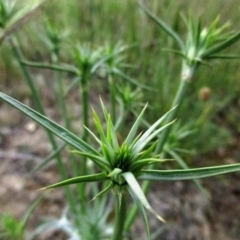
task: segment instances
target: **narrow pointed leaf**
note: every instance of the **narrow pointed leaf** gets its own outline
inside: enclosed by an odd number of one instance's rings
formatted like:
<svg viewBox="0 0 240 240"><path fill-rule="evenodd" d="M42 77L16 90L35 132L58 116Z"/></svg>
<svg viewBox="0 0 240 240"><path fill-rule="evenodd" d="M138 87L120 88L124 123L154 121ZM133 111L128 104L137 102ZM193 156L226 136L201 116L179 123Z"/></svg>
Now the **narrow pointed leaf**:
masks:
<svg viewBox="0 0 240 240"><path fill-rule="evenodd" d="M111 165L114 163L114 152L112 148L111 147L104 144L103 144L101 148L102 150L102 152L108 163Z"/></svg>
<svg viewBox="0 0 240 240"><path fill-rule="evenodd" d="M114 73L119 76L123 79L134 85L143 89L154 91L154 89L143 84L134 79L131 78L125 74L119 69L114 68L116 69L113 70L113 74Z"/></svg>
<svg viewBox="0 0 240 240"><path fill-rule="evenodd" d="M84 127L96 141L101 147L101 141L90 129L85 126Z"/></svg>
<svg viewBox="0 0 240 240"><path fill-rule="evenodd" d="M107 127L107 138L108 140L111 144L113 148L114 149L118 149L119 147L117 136L113 125L111 119L110 115L108 116Z"/></svg>
<svg viewBox="0 0 240 240"><path fill-rule="evenodd" d="M139 153L140 154L136 154L131 160L131 163L133 163L137 160L138 162L140 159L144 159L147 158L152 154L155 147L157 143L157 141L152 144L151 145L149 148L144 151ZM154 156L156 157L159 155Z"/></svg>
<svg viewBox="0 0 240 240"><path fill-rule="evenodd" d="M139 139L136 143L133 148L133 153L141 151L149 142L150 141L156 136L164 129L173 123L175 120L167 124L155 131L154 131L158 125L159 125L165 120L169 113L175 109L177 107L175 107L169 111L165 114L150 127Z"/></svg>
<svg viewBox="0 0 240 240"><path fill-rule="evenodd" d="M175 42L177 43L181 50L185 49L184 48L184 45L181 39L177 33L165 23L160 19L158 18L142 5L140 4L139 3L140 8L155 22L171 37L172 37Z"/></svg>
<svg viewBox="0 0 240 240"><path fill-rule="evenodd" d="M139 174L138 179L143 180L157 180L155 181L162 180L169 180L167 181L176 180L188 180L200 178L209 177L232 172L240 171L240 164L233 164L229 165L225 165L213 167L208 167L183 170L142 170L140 176Z"/></svg>
<svg viewBox="0 0 240 240"><path fill-rule="evenodd" d="M178 55L186 59L186 55L181 51L173 49L163 48L162 51L173 53Z"/></svg>
<svg viewBox="0 0 240 240"><path fill-rule="evenodd" d="M161 221L165 222L165 220L157 214L156 213L152 208L148 202L144 194L135 177L132 172L126 172L122 174L122 175L128 184L128 186L135 194L138 198L139 200L146 209L152 213Z"/></svg>
<svg viewBox="0 0 240 240"><path fill-rule="evenodd" d="M44 190L54 188L60 187L64 186L69 185L80 183L89 182L93 182L109 180L105 173L97 173L99 174L88 175L76 177L65 180L48 186L40 189L40 190Z"/></svg>
<svg viewBox="0 0 240 240"><path fill-rule="evenodd" d="M74 147L75 148L81 151L87 152L98 155L100 154L93 148L85 142L75 135L70 132L66 129L54 122L48 118L35 111L29 107L21 103L5 94L1 93L0 94L0 99L8 103L25 114L26 115L47 129L67 143Z"/></svg>
<svg viewBox="0 0 240 240"><path fill-rule="evenodd" d="M147 103L143 109L134 123L125 141L126 145L128 145L128 146L132 143L134 139L138 128L141 122L142 118L147 106Z"/></svg>
<svg viewBox="0 0 240 240"><path fill-rule="evenodd" d="M105 142L103 143L108 144L108 142L106 138L102 124L97 114L94 109L92 109L94 122L95 122L95 125L100 136L102 142Z"/></svg>
<svg viewBox="0 0 240 240"><path fill-rule="evenodd" d="M67 88L64 93L64 97L66 97L69 93L69 91L70 93L73 88L74 90L77 84L78 86L80 81L81 83L81 78L82 77L78 76L74 78L73 79L71 82L71 83Z"/></svg>
<svg viewBox="0 0 240 240"><path fill-rule="evenodd" d="M142 153L143 152L140 153L141 155L140 159L146 159L147 158L152 154L155 147L158 141L155 141L155 142L151 144L151 146ZM154 156L156 157L160 156L158 155Z"/></svg>
<svg viewBox="0 0 240 240"><path fill-rule="evenodd" d="M100 100L102 109L107 123L107 138L108 142L112 144L113 149L117 149L119 146L116 134L114 128L114 127L111 120L110 114L108 114L107 110L104 104L100 98Z"/></svg>
<svg viewBox="0 0 240 240"><path fill-rule="evenodd" d="M46 63L36 62L32 62L24 60L22 60L21 63L28 66L38 68L44 68L53 70L58 71L66 72L71 73L77 75L79 75L79 71L76 67L69 65L66 64L61 66L59 65L50 64Z"/></svg>
<svg viewBox="0 0 240 240"><path fill-rule="evenodd" d="M129 166L137 166L141 164L143 164L143 166L146 165L146 166L150 164L156 163L160 163L161 161L161 163L169 161L173 161L173 159L163 159L151 158L147 158L145 159L139 160L136 162L135 162Z"/></svg>
<svg viewBox="0 0 240 240"><path fill-rule="evenodd" d="M150 236L150 232L149 225L146 213L143 205L141 201L133 190L128 186L127 188L135 203L140 213L141 214L144 221L145 228L147 233L147 239L150 240L151 240Z"/></svg>
<svg viewBox="0 0 240 240"><path fill-rule="evenodd" d="M30 174L33 174L38 171L46 165L53 159L54 159L57 154L61 152L61 151L66 145L65 141L64 143L63 143L55 150L44 160L32 170Z"/></svg>
<svg viewBox="0 0 240 240"><path fill-rule="evenodd" d="M139 149L137 149L137 145L136 148L137 150L136 151L138 151L142 149L155 137L166 128L170 126L171 124L175 122L175 120L167 124L155 131L146 139L144 141L140 141L135 144L138 145ZM134 145L134 149L135 151L135 146Z"/></svg>
<svg viewBox="0 0 240 240"><path fill-rule="evenodd" d="M205 53L200 56L204 58L216 53L232 45L240 39L240 32L239 32L235 34L230 38L220 44L216 46L211 48L208 50L204 52Z"/></svg>
<svg viewBox="0 0 240 240"><path fill-rule="evenodd" d="M103 195L112 189L114 185L112 181L111 181L109 185L100 192L95 196L94 197L92 200L89 201L93 201L97 198Z"/></svg>
<svg viewBox="0 0 240 240"><path fill-rule="evenodd" d="M164 121L169 114L169 113L173 111L176 107L173 108L166 113L152 125L148 129L140 138L136 144L137 146L138 142L141 143L146 141L146 140L155 129Z"/></svg>
<svg viewBox="0 0 240 240"><path fill-rule="evenodd" d="M119 54L118 53L114 53L105 57L103 57L95 63L93 67L91 68L91 72L92 74L96 72L96 70L100 67L106 62L114 56Z"/></svg>
<svg viewBox="0 0 240 240"><path fill-rule="evenodd" d="M108 119L109 114L101 98L100 99L101 106L105 119L107 123Z"/></svg>
<svg viewBox="0 0 240 240"><path fill-rule="evenodd" d="M140 160L136 162L135 162L130 166L131 170L131 171L136 172L140 171L143 168L148 166L152 164L158 163L162 163L168 161L172 161L172 159L167 159L161 160L163 159L148 158L150 159L146 159Z"/></svg>
<svg viewBox="0 0 240 240"><path fill-rule="evenodd" d="M178 164L184 169L189 169L189 167L186 163L181 157L178 153L175 152L170 150L170 151L167 152L178 162ZM199 180L200 179L193 179L193 181L197 187L198 187L200 191L206 195L208 195L207 191L204 188Z"/></svg>
<svg viewBox="0 0 240 240"><path fill-rule="evenodd" d="M240 55L225 55L218 54L214 55L210 55L209 57L206 58L211 59L221 59L225 60L226 58L226 60L231 59L239 59L240 57Z"/></svg>
<svg viewBox="0 0 240 240"><path fill-rule="evenodd" d="M76 154L83 156L86 156L87 157L102 169L103 167L107 165L108 166L109 166L108 162L104 158L100 156L96 156L96 155L85 152L75 151L77 150L74 150L70 151L71 153Z"/></svg>

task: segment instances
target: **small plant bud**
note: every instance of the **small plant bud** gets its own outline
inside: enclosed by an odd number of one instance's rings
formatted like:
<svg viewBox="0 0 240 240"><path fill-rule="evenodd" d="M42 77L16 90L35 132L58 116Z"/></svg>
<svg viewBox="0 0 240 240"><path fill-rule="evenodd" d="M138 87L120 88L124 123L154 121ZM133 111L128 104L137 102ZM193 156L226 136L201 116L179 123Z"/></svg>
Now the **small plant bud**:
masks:
<svg viewBox="0 0 240 240"><path fill-rule="evenodd" d="M208 87L202 87L200 90L198 95L200 100L202 101L206 101L209 100L210 96L211 98L211 89Z"/></svg>

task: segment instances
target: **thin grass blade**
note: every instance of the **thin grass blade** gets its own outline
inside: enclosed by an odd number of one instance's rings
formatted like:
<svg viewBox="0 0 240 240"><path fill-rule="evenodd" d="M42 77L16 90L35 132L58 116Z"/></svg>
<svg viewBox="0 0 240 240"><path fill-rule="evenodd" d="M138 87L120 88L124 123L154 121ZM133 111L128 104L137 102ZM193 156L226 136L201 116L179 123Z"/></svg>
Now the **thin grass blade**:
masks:
<svg viewBox="0 0 240 240"><path fill-rule="evenodd" d="M215 176L222 174L230 173L233 172L240 171L240 164L232 164L230 165L226 165L211 167L197 168L193 169L173 170L142 170L140 175L138 177L139 180L149 180L154 181L165 180L169 181L184 180L188 180L201 178Z"/></svg>
<svg viewBox="0 0 240 240"><path fill-rule="evenodd" d="M149 137L142 141L137 142L136 145L135 147L134 145L134 153L136 150L136 152L140 151L155 137L166 128L170 126L171 124L175 122L175 120L165 125L152 133ZM142 138L138 139L141 140L141 139Z"/></svg>
<svg viewBox="0 0 240 240"><path fill-rule="evenodd" d="M85 126L84 127L89 133L96 141L101 147L102 142L101 141L90 129Z"/></svg>
<svg viewBox="0 0 240 240"><path fill-rule="evenodd" d="M158 18L142 5L143 4L138 4L143 11L155 22L171 37L172 37L175 42L177 43L181 50L185 49L184 48L184 45L181 39L176 32L160 19Z"/></svg>
<svg viewBox="0 0 240 240"><path fill-rule="evenodd" d="M189 169L189 167L186 163L181 157L179 154L174 151L168 151L168 152L178 163L183 169ZM203 194L209 197L209 195L202 185L200 181L198 180L200 179L193 179L193 181L195 184Z"/></svg>
<svg viewBox="0 0 240 240"><path fill-rule="evenodd" d="M21 63L28 66L38 68L44 68L53 70L58 71L71 73L77 75L79 75L79 70L75 67L67 64L61 65L57 65L45 63L33 62L28 61L24 60L22 60Z"/></svg>
<svg viewBox="0 0 240 240"><path fill-rule="evenodd" d="M136 86L141 88L144 89L152 91L156 91L154 89L143 84L139 82L134 79L131 78L125 74L119 69L114 68L113 73L114 73L130 83L131 83Z"/></svg>
<svg viewBox="0 0 240 240"><path fill-rule="evenodd" d="M61 187L63 186L75 184L79 183L92 182L102 181L109 180L105 173L97 173L99 174L95 174L89 175L76 177L65 180L48 186L40 189L38 190L45 190L53 188Z"/></svg>
<svg viewBox="0 0 240 240"><path fill-rule="evenodd" d="M232 45L240 39L240 32L238 32L228 39L220 44L207 50L203 53L201 57L204 58L216 53Z"/></svg>
<svg viewBox="0 0 240 240"><path fill-rule="evenodd" d="M239 59L240 57L240 55L225 55L218 54L214 55L210 55L209 57L206 58L211 59L220 59L224 60L233 59Z"/></svg>
<svg viewBox="0 0 240 240"><path fill-rule="evenodd" d="M118 149L119 146L116 134L114 128L114 127L112 123L110 114L108 113L106 108L102 100L100 98L101 105L105 118L107 122L107 138L108 142L112 144L113 149Z"/></svg>
<svg viewBox="0 0 240 240"><path fill-rule="evenodd" d="M145 195L142 190L135 177L132 172L126 172L122 174L121 174L124 178L128 184L128 187L134 192L135 196L137 196L138 199L145 208L152 213L161 221L165 222L165 220L157 214L156 213L152 208L149 203L145 196Z"/></svg>
<svg viewBox="0 0 240 240"><path fill-rule="evenodd" d="M96 155L85 152L75 151L77 150L74 150L70 151L71 153L76 154L83 156L86 156L87 157L102 169L103 167L107 165L108 166L109 166L108 162L102 157L100 156L96 156Z"/></svg>
<svg viewBox="0 0 240 240"><path fill-rule="evenodd" d="M128 185L128 188L127 188L137 207L139 211L142 216L144 222L145 228L147 235L147 239L150 240L151 240L150 234L150 230L148 221L147 217L146 212L142 203L138 197L132 189Z"/></svg>
<svg viewBox="0 0 240 240"><path fill-rule="evenodd" d="M99 155L99 153L93 148L88 144L75 135L70 132L66 129L54 122L48 118L35 111L29 107L12 98L5 94L0 92L0 99L6 102L11 105L15 108L19 110L26 115L38 123L42 126L47 129L67 143L72 146L78 150L86 152L97 155Z"/></svg>
<svg viewBox="0 0 240 240"><path fill-rule="evenodd" d="M143 168L148 166L152 164L158 163L162 163L168 161L172 161L172 159L162 159L148 158L150 159L146 159L140 160L138 161L133 163L130 167L131 167L131 171L136 172L140 171Z"/></svg>
<svg viewBox="0 0 240 240"><path fill-rule="evenodd" d="M95 196L94 197L92 200L89 201L93 201L97 198L103 195L112 189L114 185L112 181L111 181L107 187L105 188Z"/></svg>
<svg viewBox="0 0 240 240"><path fill-rule="evenodd" d="M139 139L136 143L133 148L133 152L135 153L141 151L149 142L150 141L156 136L163 130L172 124L175 120L167 124L155 131L154 131L156 127L162 123L166 118L170 112L174 110L177 107L175 107L173 108L165 114L150 127Z"/></svg>
<svg viewBox="0 0 240 240"><path fill-rule="evenodd" d="M157 141L152 144L151 145L149 148L144 151L139 153L140 154L136 154L131 160L131 163L133 163L137 160L138 161L141 159L145 159L150 157L153 152L154 149L157 143ZM156 155L155 157L157 157Z"/></svg>
<svg viewBox="0 0 240 240"><path fill-rule="evenodd" d="M97 114L94 109L92 109L94 122L95 122L95 125L100 136L102 142L104 142L104 143L109 145L106 137L105 134L102 124Z"/></svg>
<svg viewBox="0 0 240 240"><path fill-rule="evenodd" d="M147 106L147 103L137 118L130 131L125 141L126 145L130 146L130 145L134 140L137 130L141 122L142 118Z"/></svg>
<svg viewBox="0 0 240 240"><path fill-rule="evenodd" d="M54 159L57 154L61 152L66 145L66 143L64 142L44 160L43 161L43 162L36 166L30 173L31 175L35 173L41 169L45 166L53 159Z"/></svg>
<svg viewBox="0 0 240 240"><path fill-rule="evenodd" d="M64 97L66 97L74 88L75 90L75 87L79 85L79 82L81 82L81 78L82 77L78 76L74 78L73 77L71 84L69 85L64 93Z"/></svg>

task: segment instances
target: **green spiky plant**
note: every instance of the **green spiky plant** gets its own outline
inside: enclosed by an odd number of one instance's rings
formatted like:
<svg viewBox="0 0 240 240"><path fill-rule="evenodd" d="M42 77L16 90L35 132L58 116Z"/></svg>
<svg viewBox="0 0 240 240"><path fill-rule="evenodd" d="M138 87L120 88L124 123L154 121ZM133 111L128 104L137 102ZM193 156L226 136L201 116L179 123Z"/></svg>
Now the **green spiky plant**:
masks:
<svg viewBox="0 0 240 240"><path fill-rule="evenodd" d="M231 165L218 167L198 169L164 171L154 170L157 169L155 163L161 162L159 155L168 138L172 122L176 116L177 112L185 95L187 88L200 64L204 63L211 58L226 58L226 56L214 54L231 45L239 39L239 34L231 34L222 35L221 33L224 28L216 29L216 22L211 26L209 31L202 29L200 24L194 25L192 19L187 23L189 34L188 39L185 44L177 34L145 9L148 15L152 17L176 42L180 48L180 51L172 51L178 54L183 58L183 65L181 79L181 83L172 106L179 105L154 124L142 135L137 135L137 127L143 119L143 110L130 131L126 139L122 144L118 143L116 134L113 126L116 121L111 119L102 103L102 107L107 124L107 133L105 133L99 118L94 111L94 117L97 129L99 133L99 137L94 134L89 130L87 120L85 133L92 136L99 143L101 151L97 151L85 138L79 138L60 126L43 116L44 112L39 109L40 114L19 103L3 94L0 97L34 119L73 147L77 149L74 153L82 155L84 159L90 158L97 166L100 173L87 175L87 171L80 169L83 176L77 177L52 185L46 188L52 188L77 183L83 184L90 181L101 181L106 182L107 186L95 196L100 196L112 190L116 199L116 205L115 216L116 218L114 232L112 239L121 239L123 235L123 228L125 223L126 205L126 198L129 193L135 202L143 217L149 240L150 238L148 223L144 207L153 212L137 180L177 180L192 179L230 172L239 170L239 165ZM99 61L96 65L98 58L92 57L92 52L85 47L81 50L79 47L76 52L77 67L68 66L48 65L42 66L56 70L71 72L83 78L85 72L88 77L80 79L84 91L88 91L89 75L93 74L98 67L105 61L110 59L105 58L104 61ZM166 126L158 129L158 125L165 119ZM153 166L152 169L146 170L149 165ZM18 61L23 64L21 56ZM159 141L155 143L155 139L159 138ZM78 77L77 83L80 82ZM85 83L86 90L83 85ZM84 108L88 111L88 107Z"/></svg>
<svg viewBox="0 0 240 240"><path fill-rule="evenodd" d="M148 239L150 239L150 234L148 220L146 215L145 208L157 216L160 220L164 221L163 218L156 214L148 202L137 180L147 180L154 181L159 180L163 181L168 180L183 180L214 176L220 174L232 172L240 170L240 164L225 165L216 167L212 167L182 170L160 170L154 169L146 171L145 167L165 160L160 159L158 155L152 155L156 144L154 138L173 123L171 122L161 127L158 126L175 110L174 108L158 120L144 133L136 134L146 107L142 111L130 130L124 142L120 145L118 142L116 133L110 117L103 103L101 103L102 108L107 125L106 133L104 130L100 119L94 110L93 116L99 137L94 134L90 129L86 128L87 130L97 142L100 145L101 151L97 151L90 145L66 129L28 107L8 96L0 92L0 99L8 103L19 110L24 113L67 143L76 149L75 153L89 158L98 168L98 173L76 177L48 186L42 189L47 189L65 186L71 184L79 184L89 182L108 182L108 185L95 196L94 199L103 195L112 190L115 197L115 222L114 231L111 240L121 240L123 237L124 226L127 209L127 195L131 195L140 212L143 217Z"/></svg>
<svg viewBox="0 0 240 240"><path fill-rule="evenodd" d="M33 97L33 101L38 112L45 115L45 111L43 103L32 75L27 65L35 67L48 68L52 69L56 71L57 90L57 94L65 123L65 128L70 129L70 123L68 118L64 99L69 92L76 86L80 88L81 103L83 115L83 121L85 126L88 126L89 116L89 101L88 97L90 82L91 78L102 64L106 61L111 62L108 66L108 73L116 72L119 68L122 58L117 56L127 48L119 45L114 46L112 51L108 51L103 58L101 57L102 47L94 51L89 45L81 45L74 49L73 55L75 60L75 66L64 65L60 65L60 54L62 38L64 36L55 31L49 23L46 23L45 27L47 36L42 38L50 49L52 64L32 63L26 62L17 38L11 37L9 40L14 54L25 76ZM62 164L60 153L66 144L57 145L50 132L47 130L49 140L52 144L53 150L47 158L32 170L32 173L39 170L50 161L56 158L60 174L64 180L66 177L66 172ZM20 12L15 6L16 2L14 1L12 5L3 0L2 2L3 9L3 13L0 18L4 24L1 27L5 30L5 27L8 26L8 21L12 21L11 17ZM64 94L62 80L60 75L60 71L73 73L76 76L68 90ZM82 200L80 213L78 210L77 199L75 200L66 187L66 194L70 207L70 211L79 214L87 208ZM87 174L87 165L85 160L83 157L83 162L80 167L76 166L80 163L75 160L71 160L72 164L73 175L76 176L80 174ZM86 195L85 190L85 185L82 184L79 188L78 186L80 199L84 199ZM84 129L82 137L87 143L88 132ZM76 228L81 228L77 216L75 224ZM8 35L13 32L6 31L7 32L3 32L3 39ZM119 73L125 78L130 79L122 72ZM9 17L5 17L4 13L8 11L9 13ZM72 154L70 156L72 159Z"/></svg>
<svg viewBox="0 0 240 240"><path fill-rule="evenodd" d="M39 10L39 7L46 1L44 0L34 0L23 6L21 6L17 0L10 1L6 0L1 0L0 3L0 43L12 34L18 30L18 28L25 24L29 18Z"/></svg>
<svg viewBox="0 0 240 240"><path fill-rule="evenodd" d="M225 32L229 25L228 23L222 26L223 27L218 27L219 18L216 18L208 28L202 26L202 22L200 20L196 22L190 16L189 19L184 18L185 23L187 27L187 37L185 42L177 32L176 32L170 27L162 20L156 16L146 8L142 5L139 5L144 12L170 37L171 37L178 47L180 49L169 49L167 50L182 57L182 67L181 72L180 83L174 99L172 103L172 107L178 105L180 105L184 98L188 87L195 78L196 72L200 65L207 65L210 63L207 61L214 59L232 59L239 58L239 55L218 54L222 51L231 46L235 43L240 39L240 32L236 32L232 31ZM166 138L170 130L170 128L165 131L164 136L157 146L157 150L160 152L164 144ZM177 113L177 109L169 116L168 121L174 119Z"/></svg>

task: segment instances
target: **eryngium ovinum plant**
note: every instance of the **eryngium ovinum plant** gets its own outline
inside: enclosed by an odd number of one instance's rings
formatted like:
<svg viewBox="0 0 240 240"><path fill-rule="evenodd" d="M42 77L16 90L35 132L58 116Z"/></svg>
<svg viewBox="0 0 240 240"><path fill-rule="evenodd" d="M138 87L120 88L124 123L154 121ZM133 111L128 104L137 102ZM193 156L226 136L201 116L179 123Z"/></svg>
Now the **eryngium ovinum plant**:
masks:
<svg viewBox="0 0 240 240"><path fill-rule="evenodd" d="M166 118L165 122L172 122L176 117L178 111L187 94L187 90L193 81L196 81L196 73L200 65L209 65L209 60L216 59L232 59L239 58L239 55L220 54L220 52L231 46L240 40L240 31L229 31L228 28L231 24L227 23L219 27L219 18L217 18L211 23L209 27L205 27L200 19L194 21L193 17L183 18L187 27L186 39L182 38L180 34L178 33L166 23L151 12L141 3L139 5L149 18L153 20L173 41L178 48L179 49L166 49L169 51L176 54L182 58L182 66L179 85L172 102L171 107L178 106L175 110L171 111ZM171 128L171 125L163 131L156 145L154 153L164 153L164 147L168 141ZM137 209L134 205L129 212L126 222L125 230L128 230L132 225L136 216ZM141 186L145 193L149 190L150 183L148 180ZM187 166L182 160L180 166L186 168ZM152 170L153 165L149 166Z"/></svg>
<svg viewBox="0 0 240 240"><path fill-rule="evenodd" d="M139 184L139 180L161 181L170 180L183 180L214 176L220 174L232 172L240 170L240 164L225 165L214 167L178 170L160 170L156 169L146 170L147 166L167 160L160 159L159 155L152 155L156 144L156 136L160 134L163 130L169 127L173 122L160 126L161 124L174 109L168 112L149 127L147 131L139 134L138 129L143 117L146 106L139 115L122 144L119 144L110 115L101 101L101 104L107 126L106 132L104 129L100 119L93 109L93 116L98 135L94 134L91 130L87 128L88 132L96 141L99 145L101 150L99 151L66 129L30 108L10 97L0 92L0 99L8 103L22 112L49 130L64 141L76 149L73 152L89 159L97 166L97 173L89 175L80 176L68 179L46 187L42 189L49 189L72 184L79 184L89 182L106 182L105 188L100 191L94 198L94 199L111 191L115 197L115 220L114 231L111 240L119 240L123 239L123 232L127 208L127 196L131 196L143 218L147 234L147 239L150 240L150 234L148 221L145 210L146 209L153 213L158 219L164 222L164 219L154 211L148 202Z"/></svg>
<svg viewBox="0 0 240 240"><path fill-rule="evenodd" d="M231 59L240 58L240 56L238 55L221 54L220 52L231 46L240 40L240 31L232 31L228 30L230 23L227 23L220 27L219 26L219 18L217 18L211 23L209 27L205 27L200 19L195 22L192 16L187 19L183 16L184 21L187 27L187 33L186 40L181 37L177 32L161 19L156 16L144 6L140 4L141 9L173 40L178 49L168 49L166 50L179 55L182 59L182 65L180 83L174 99L172 103L172 107L177 105L180 106L186 94L188 87L192 81L197 80L195 78L197 69L202 65L209 65L209 60L216 59ZM159 153L162 149L170 130L170 127L163 134L164 136L159 141L156 148ZM178 108L171 113L167 119L170 123L176 116Z"/></svg>
<svg viewBox="0 0 240 240"><path fill-rule="evenodd" d="M36 13L44 2L47 2L44 0L39 0L29 1L28 1L27 5L26 3L22 5L20 1L14 0L0 0L0 44L10 35L17 30L28 21L29 18Z"/></svg>

